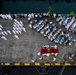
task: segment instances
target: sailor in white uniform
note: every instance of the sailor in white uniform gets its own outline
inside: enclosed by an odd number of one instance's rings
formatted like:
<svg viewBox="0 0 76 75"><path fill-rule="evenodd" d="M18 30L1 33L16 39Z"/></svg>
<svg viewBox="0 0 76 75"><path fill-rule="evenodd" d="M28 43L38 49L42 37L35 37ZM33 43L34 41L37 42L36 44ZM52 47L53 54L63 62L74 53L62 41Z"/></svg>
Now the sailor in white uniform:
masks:
<svg viewBox="0 0 76 75"><path fill-rule="evenodd" d="M7 18L11 20L12 20L12 18L10 14L7 14Z"/></svg>
<svg viewBox="0 0 76 75"><path fill-rule="evenodd" d="M15 38L19 39L18 35L14 35Z"/></svg>
<svg viewBox="0 0 76 75"><path fill-rule="evenodd" d="M12 30L13 34L16 34L15 30Z"/></svg>
<svg viewBox="0 0 76 75"><path fill-rule="evenodd" d="M23 27L20 23L19 26L19 27Z"/></svg>
<svg viewBox="0 0 76 75"><path fill-rule="evenodd" d="M23 26L22 29L25 33L26 31L26 30Z"/></svg>
<svg viewBox="0 0 76 75"><path fill-rule="evenodd" d="M14 19L14 22L17 22L17 19Z"/></svg>
<svg viewBox="0 0 76 75"><path fill-rule="evenodd" d="M23 22L21 21L20 22L20 23L23 27Z"/></svg>
<svg viewBox="0 0 76 75"><path fill-rule="evenodd" d="M56 59L57 58L53 57L53 61L56 61Z"/></svg>
<svg viewBox="0 0 76 75"><path fill-rule="evenodd" d="M19 34L18 30L15 30L17 34Z"/></svg>
<svg viewBox="0 0 76 75"><path fill-rule="evenodd" d="M19 34L22 34L20 30L17 30Z"/></svg>
<svg viewBox="0 0 76 75"><path fill-rule="evenodd" d="M2 31L2 28L0 28L0 31Z"/></svg>
<svg viewBox="0 0 76 75"><path fill-rule="evenodd" d="M8 39L4 36L0 37L5 40L6 40Z"/></svg>
<svg viewBox="0 0 76 75"><path fill-rule="evenodd" d="M12 34L10 30L8 30L6 31L10 34Z"/></svg>
<svg viewBox="0 0 76 75"><path fill-rule="evenodd" d="M5 35L5 33L3 32L0 33L3 35Z"/></svg>
<svg viewBox="0 0 76 75"><path fill-rule="evenodd" d="M22 30L19 26L18 31L22 31Z"/></svg>
<svg viewBox="0 0 76 75"><path fill-rule="evenodd" d="M9 34L5 31L2 31L6 34L4 35L8 35Z"/></svg>
<svg viewBox="0 0 76 75"><path fill-rule="evenodd" d="M1 26L0 24L0 28L3 28L2 24Z"/></svg>
<svg viewBox="0 0 76 75"><path fill-rule="evenodd" d="M15 30L15 27L12 27L12 30Z"/></svg>

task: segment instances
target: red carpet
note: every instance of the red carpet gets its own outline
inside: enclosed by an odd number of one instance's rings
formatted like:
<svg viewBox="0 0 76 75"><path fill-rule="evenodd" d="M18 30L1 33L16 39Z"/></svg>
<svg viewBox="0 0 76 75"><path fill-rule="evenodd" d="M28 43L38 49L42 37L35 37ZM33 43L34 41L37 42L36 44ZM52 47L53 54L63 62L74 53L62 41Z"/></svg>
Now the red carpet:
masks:
<svg viewBox="0 0 76 75"><path fill-rule="evenodd" d="M51 53L49 54L54 53L59 53L59 50L58 49L48 48L42 48L41 50L41 54L42 54Z"/></svg>

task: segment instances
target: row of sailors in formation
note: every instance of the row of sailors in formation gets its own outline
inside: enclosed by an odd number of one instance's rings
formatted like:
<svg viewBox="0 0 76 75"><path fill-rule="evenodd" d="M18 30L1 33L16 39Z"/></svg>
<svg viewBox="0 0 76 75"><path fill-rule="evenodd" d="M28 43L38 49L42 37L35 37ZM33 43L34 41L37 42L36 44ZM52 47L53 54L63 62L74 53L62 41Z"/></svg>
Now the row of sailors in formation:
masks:
<svg viewBox="0 0 76 75"><path fill-rule="evenodd" d="M23 17L23 18L27 17L27 14L20 13L22 14L0 14L0 18L5 19L10 19L10 20L14 19L18 17Z"/></svg>
<svg viewBox="0 0 76 75"><path fill-rule="evenodd" d="M42 18L42 16L48 16L50 14L46 13L42 13L44 14L38 13L30 13L32 14L28 14L28 20L31 20L33 18Z"/></svg>
<svg viewBox="0 0 76 75"><path fill-rule="evenodd" d="M58 53L50 53L52 54L49 53L45 54L41 54L41 52L39 52L36 54L40 57L38 59L34 59L30 61L33 63L37 61L35 60L39 61L37 60L41 60L46 59L43 57L47 56L48 58L51 54L52 56L52 60L54 63L57 59Z"/></svg>
<svg viewBox="0 0 76 75"><path fill-rule="evenodd" d="M19 14L20 16L27 16L28 14L28 20L30 20L30 19L35 17L35 18L39 17L40 18L43 16L49 16L49 14L47 13L37 13L25 14L21 14L23 13ZM18 14L4 14L0 14L0 17L4 19L8 19L12 20L13 17L11 16L14 15L15 17L19 17L18 16ZM55 12L54 14L52 14L55 19L57 14Z"/></svg>
<svg viewBox="0 0 76 75"><path fill-rule="evenodd" d="M71 18L72 17L68 17L62 16L64 17L61 16L57 18L56 21L60 23L58 24L65 26L66 29L74 32L74 31L76 27L76 21L75 17Z"/></svg>
<svg viewBox="0 0 76 75"><path fill-rule="evenodd" d="M2 39L6 40L8 39L4 36L1 36ZM15 38L18 39L19 39L18 35L14 35Z"/></svg>
<svg viewBox="0 0 76 75"><path fill-rule="evenodd" d="M38 59L32 59L31 62L34 63L38 61L46 59L43 57L45 56L49 57L51 55L49 54L43 54L41 57L40 55ZM52 56L52 57L51 61L54 62L58 59L57 58L56 56Z"/></svg>
<svg viewBox="0 0 76 75"><path fill-rule="evenodd" d="M57 45L51 45L51 46L47 44L45 45L43 45L42 48L52 48L57 49L58 48Z"/></svg>
<svg viewBox="0 0 76 75"><path fill-rule="evenodd" d="M3 31L3 27L4 26L0 25L0 35L5 35L12 34L10 30Z"/></svg>
<svg viewBox="0 0 76 75"><path fill-rule="evenodd" d="M48 18L49 14L47 13L42 13L44 14L40 13L35 14L37 13L30 13L32 14L28 14L28 21L29 21L33 18L41 18L47 16ZM56 18L57 14L55 13L52 14L53 18ZM59 13L58 15L60 15Z"/></svg>
<svg viewBox="0 0 76 75"><path fill-rule="evenodd" d="M19 39L18 34L22 34L22 31L26 32L26 29L22 26L24 26L21 20L20 22L15 19L14 21L12 33L10 30L3 31L2 29L3 27L4 26L0 25L0 35L2 35L1 39L2 38L6 40L8 39L4 36L6 35L11 34L13 33L15 38L16 37L18 39Z"/></svg>
<svg viewBox="0 0 76 75"><path fill-rule="evenodd" d="M21 35L22 31L21 33L22 29L25 33L26 31L26 30L23 26L23 25L22 21L18 22L19 21L15 21L13 25L13 30L11 31L15 34L19 34L20 33ZM4 31L2 30L3 26L1 24L0 27L0 31L1 33L0 34L5 35L12 34L10 30Z"/></svg>
<svg viewBox="0 0 76 75"><path fill-rule="evenodd" d="M25 29L23 24L21 20L20 22L15 19L14 21L13 28L12 32L15 34L21 34L23 29L24 32L26 32L26 29Z"/></svg>
<svg viewBox="0 0 76 75"><path fill-rule="evenodd" d="M8 19L12 20L12 18L10 14L0 14L0 17L3 19Z"/></svg>
<svg viewBox="0 0 76 75"><path fill-rule="evenodd" d="M33 25L30 23L29 26L31 28L33 28L45 36L47 36L49 40L50 38L51 41L55 41L53 42L63 44L67 44L71 45L71 41L74 39L72 38L74 37L70 36L71 35L65 32L61 30L63 29L61 29L57 26L51 22L50 21L50 26L48 23L45 27L44 22L45 21L41 20L40 21Z"/></svg>

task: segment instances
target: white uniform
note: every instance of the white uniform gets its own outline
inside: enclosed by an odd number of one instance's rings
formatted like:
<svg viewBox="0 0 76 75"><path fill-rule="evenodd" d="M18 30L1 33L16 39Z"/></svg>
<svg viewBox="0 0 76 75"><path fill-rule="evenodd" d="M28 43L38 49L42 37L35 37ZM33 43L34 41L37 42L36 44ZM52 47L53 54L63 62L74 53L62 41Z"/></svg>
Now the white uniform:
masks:
<svg viewBox="0 0 76 75"><path fill-rule="evenodd" d="M13 33L16 34L15 30L12 30Z"/></svg>
<svg viewBox="0 0 76 75"><path fill-rule="evenodd" d="M18 28L21 26L17 25L15 26Z"/></svg>
<svg viewBox="0 0 76 75"><path fill-rule="evenodd" d="M14 30L18 30L17 26Z"/></svg>
<svg viewBox="0 0 76 75"><path fill-rule="evenodd" d="M12 18L10 14L7 14L7 18L11 20L12 20Z"/></svg>
<svg viewBox="0 0 76 75"><path fill-rule="evenodd" d="M16 33L19 34L18 30L16 30Z"/></svg>
<svg viewBox="0 0 76 75"><path fill-rule="evenodd" d="M18 35L14 35L15 38L19 39Z"/></svg>
<svg viewBox="0 0 76 75"><path fill-rule="evenodd" d="M2 29L0 27L0 31L2 31Z"/></svg>
<svg viewBox="0 0 76 75"><path fill-rule="evenodd" d="M21 34L21 32L22 31L18 30L19 34Z"/></svg>
<svg viewBox="0 0 76 75"><path fill-rule="evenodd" d="M23 22L21 21L20 22L20 23L23 27Z"/></svg>
<svg viewBox="0 0 76 75"><path fill-rule="evenodd" d="M43 58L44 57L39 57L39 60L42 60Z"/></svg>
<svg viewBox="0 0 76 75"><path fill-rule="evenodd" d="M37 55L40 56L41 54L42 53L38 52Z"/></svg>
<svg viewBox="0 0 76 75"><path fill-rule="evenodd" d="M3 32L0 33L3 35L5 35L5 33Z"/></svg>
<svg viewBox="0 0 76 75"><path fill-rule="evenodd" d="M18 30L19 31L23 30L19 27Z"/></svg>
<svg viewBox="0 0 76 75"><path fill-rule="evenodd" d="M17 22L17 19L14 19L15 22Z"/></svg>
<svg viewBox="0 0 76 75"><path fill-rule="evenodd" d="M23 26L22 29L25 33L26 31L26 30Z"/></svg>
<svg viewBox="0 0 76 75"><path fill-rule="evenodd" d="M56 59L57 58L53 57L53 61L56 61Z"/></svg>
<svg viewBox="0 0 76 75"><path fill-rule="evenodd" d="M0 24L0 28L3 28L2 24L1 26Z"/></svg>
<svg viewBox="0 0 76 75"><path fill-rule="evenodd" d="M12 30L15 30L17 28L13 27Z"/></svg>
<svg viewBox="0 0 76 75"><path fill-rule="evenodd" d="M6 40L8 39L4 36L0 37L5 40Z"/></svg>
<svg viewBox="0 0 76 75"><path fill-rule="evenodd" d="M2 31L6 34L4 35L8 35L9 34L5 31Z"/></svg>
<svg viewBox="0 0 76 75"><path fill-rule="evenodd" d="M8 30L6 31L10 34L12 34L10 30Z"/></svg>

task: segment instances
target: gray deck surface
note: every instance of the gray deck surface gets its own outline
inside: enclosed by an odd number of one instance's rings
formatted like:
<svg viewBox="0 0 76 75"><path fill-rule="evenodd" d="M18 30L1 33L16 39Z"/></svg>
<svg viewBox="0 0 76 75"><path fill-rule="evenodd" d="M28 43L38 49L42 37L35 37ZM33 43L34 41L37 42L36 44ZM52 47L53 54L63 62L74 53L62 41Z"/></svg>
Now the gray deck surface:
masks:
<svg viewBox="0 0 76 75"><path fill-rule="evenodd" d="M11 35L6 36L8 40L6 41L0 38L0 62L11 62L9 63L14 62L31 62L31 59L38 58L37 54L40 50L42 46L42 45L47 44L52 45L56 45L55 43L50 41L47 37L45 37L41 34L35 30L34 29L30 29L28 26L28 22L27 19L19 19L17 20L21 20L23 23L25 27L27 32L25 34L23 31L23 33L19 35L19 40L14 37L13 34ZM76 44L72 44L72 46L65 46L58 44L57 43L59 50L59 54L57 58L57 62L62 62L63 60L62 58L63 54L67 53L68 52L74 52L76 51L75 47L76 49ZM8 30L6 29L12 30L13 23L13 19L12 21L10 20L6 20L0 19L0 24L2 24L4 28L2 29L4 30ZM38 62L51 62L51 57L47 58L46 56L45 59L41 61ZM63 30L65 30L64 27ZM74 35L73 35L74 37L76 36Z"/></svg>

